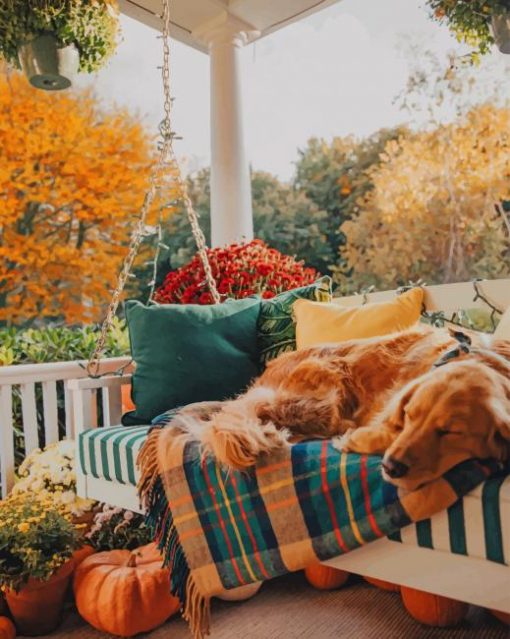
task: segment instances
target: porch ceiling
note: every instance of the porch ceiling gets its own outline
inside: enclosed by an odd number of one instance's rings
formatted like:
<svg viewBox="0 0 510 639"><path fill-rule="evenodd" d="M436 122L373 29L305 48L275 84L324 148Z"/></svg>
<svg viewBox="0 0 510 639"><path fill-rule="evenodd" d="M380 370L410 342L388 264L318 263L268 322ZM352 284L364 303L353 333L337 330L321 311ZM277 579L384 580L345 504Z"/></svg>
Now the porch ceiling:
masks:
<svg viewBox="0 0 510 639"><path fill-rule="evenodd" d="M173 27L173 37L197 49L206 52L207 48L193 37L193 33L213 21L229 15L243 22L257 34L253 39L260 38L336 3L341 0L171 0L171 15ZM158 15L161 11L161 0L120 0L121 11L127 15L156 29L161 28L161 21Z"/></svg>

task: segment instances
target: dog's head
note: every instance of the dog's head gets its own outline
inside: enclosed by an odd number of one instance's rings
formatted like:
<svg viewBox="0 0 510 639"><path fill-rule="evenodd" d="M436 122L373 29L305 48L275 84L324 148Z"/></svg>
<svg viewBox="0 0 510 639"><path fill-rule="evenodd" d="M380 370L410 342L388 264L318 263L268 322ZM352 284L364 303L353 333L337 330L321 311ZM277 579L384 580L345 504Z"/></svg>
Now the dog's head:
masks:
<svg viewBox="0 0 510 639"><path fill-rule="evenodd" d="M510 380L483 364L472 359L450 363L431 372L409 384L395 399L390 426L398 433L392 445L387 449L383 461L383 475L386 480L398 486L411 490L440 476L455 465L469 458L507 460L510 456Z"/></svg>

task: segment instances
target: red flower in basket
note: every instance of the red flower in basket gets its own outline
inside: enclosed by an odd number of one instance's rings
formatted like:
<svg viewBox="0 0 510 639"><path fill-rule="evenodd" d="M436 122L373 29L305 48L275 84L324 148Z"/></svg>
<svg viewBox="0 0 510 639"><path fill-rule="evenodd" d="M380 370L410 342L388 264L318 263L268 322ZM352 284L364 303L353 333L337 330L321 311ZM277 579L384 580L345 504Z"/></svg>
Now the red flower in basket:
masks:
<svg viewBox="0 0 510 639"><path fill-rule="evenodd" d="M223 299L232 298L240 299L258 293L265 299L273 297L279 293L312 283L319 275L315 269L305 267L303 262L269 247L262 240L254 240L245 244L235 244L222 248L208 249L208 255L212 270L219 292ZM212 297L208 290L203 267L198 254L188 264L169 273L161 287L156 292L154 298L155 302L182 304L193 303L205 305L214 303Z"/></svg>

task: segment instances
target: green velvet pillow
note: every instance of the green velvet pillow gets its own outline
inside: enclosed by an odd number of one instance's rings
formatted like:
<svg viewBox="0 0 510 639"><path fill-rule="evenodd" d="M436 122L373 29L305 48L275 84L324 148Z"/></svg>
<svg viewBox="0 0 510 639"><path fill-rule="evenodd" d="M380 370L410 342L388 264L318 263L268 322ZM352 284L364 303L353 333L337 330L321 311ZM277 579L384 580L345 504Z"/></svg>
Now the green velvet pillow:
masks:
<svg viewBox="0 0 510 639"><path fill-rule="evenodd" d="M296 341L295 322L292 310L294 302L298 299L306 299L321 302L330 302L332 298L331 285L331 277L325 276L313 283L313 284L282 293L268 300L262 301L257 330L258 331L260 364L264 366L271 360L282 354L296 349Z"/></svg>
<svg viewBox="0 0 510 639"><path fill-rule="evenodd" d="M257 337L257 323L260 307L260 299L250 298L230 301L220 305L156 305L146 306L136 300L126 302L126 314L131 344L131 351L136 367L133 375L132 396L137 410L125 416L123 424L150 423L152 419L168 409L198 401L227 399L245 390L251 381L259 372Z"/></svg>

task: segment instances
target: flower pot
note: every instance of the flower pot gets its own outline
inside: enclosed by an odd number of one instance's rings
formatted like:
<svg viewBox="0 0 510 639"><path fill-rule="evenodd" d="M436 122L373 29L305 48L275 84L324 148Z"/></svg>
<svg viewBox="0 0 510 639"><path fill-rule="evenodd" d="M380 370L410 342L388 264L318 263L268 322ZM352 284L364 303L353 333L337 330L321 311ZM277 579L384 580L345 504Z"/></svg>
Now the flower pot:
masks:
<svg viewBox="0 0 510 639"><path fill-rule="evenodd" d="M72 559L65 564L47 581L32 579L17 593L13 591L6 591L6 600L18 631L22 635L32 636L48 634L57 628L60 622L65 595L74 566Z"/></svg>
<svg viewBox="0 0 510 639"><path fill-rule="evenodd" d="M510 54L510 12L504 12L506 13L493 14L491 21L492 33L496 44L500 52L506 54Z"/></svg>
<svg viewBox="0 0 510 639"><path fill-rule="evenodd" d="M0 592L0 616L6 616L8 612L8 610L6 602L4 596L2 592Z"/></svg>
<svg viewBox="0 0 510 639"><path fill-rule="evenodd" d="M49 91L66 89L71 86L73 78L78 71L80 61L79 52L73 44L59 49L57 38L49 34L39 36L19 47L18 52L19 61L24 72L32 85L37 88Z"/></svg>
<svg viewBox="0 0 510 639"><path fill-rule="evenodd" d="M96 553L96 551L91 545L85 544L80 548L74 551L73 555L73 559L75 567L76 568L86 559L91 555Z"/></svg>

